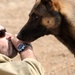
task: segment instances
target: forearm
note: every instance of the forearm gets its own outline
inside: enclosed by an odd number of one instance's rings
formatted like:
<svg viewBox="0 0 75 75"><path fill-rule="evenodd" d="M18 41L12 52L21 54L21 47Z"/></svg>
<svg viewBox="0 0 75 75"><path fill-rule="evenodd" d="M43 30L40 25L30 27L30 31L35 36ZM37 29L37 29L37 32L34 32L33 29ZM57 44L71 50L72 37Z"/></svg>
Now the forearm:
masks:
<svg viewBox="0 0 75 75"><path fill-rule="evenodd" d="M34 58L35 60L35 56L33 52L31 47L28 47L27 49L19 53L20 55L21 60L22 60L26 58Z"/></svg>

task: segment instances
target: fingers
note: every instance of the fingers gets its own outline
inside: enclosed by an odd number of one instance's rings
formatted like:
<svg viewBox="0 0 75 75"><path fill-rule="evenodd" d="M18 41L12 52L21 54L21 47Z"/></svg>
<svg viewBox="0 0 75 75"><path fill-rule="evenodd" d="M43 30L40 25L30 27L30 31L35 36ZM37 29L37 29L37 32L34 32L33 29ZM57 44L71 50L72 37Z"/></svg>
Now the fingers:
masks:
<svg viewBox="0 0 75 75"><path fill-rule="evenodd" d="M17 35L16 35L12 37L11 40L13 44L15 47L16 49L17 47L20 43L25 43L32 44L29 42L22 41L17 38Z"/></svg>
<svg viewBox="0 0 75 75"><path fill-rule="evenodd" d="M11 40L12 42L15 47L17 47L19 43L20 43L24 42L22 41L16 38L18 37L14 36L11 38Z"/></svg>

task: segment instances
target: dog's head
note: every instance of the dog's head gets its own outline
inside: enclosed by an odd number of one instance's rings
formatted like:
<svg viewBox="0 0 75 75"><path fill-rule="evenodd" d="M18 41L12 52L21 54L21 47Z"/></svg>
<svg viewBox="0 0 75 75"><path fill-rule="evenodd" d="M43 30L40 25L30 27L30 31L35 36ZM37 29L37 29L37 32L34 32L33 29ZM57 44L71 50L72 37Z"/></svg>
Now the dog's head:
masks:
<svg viewBox="0 0 75 75"><path fill-rule="evenodd" d="M56 30L60 25L61 21L61 17L59 11L60 7L59 9L59 5L53 3L52 0L37 0L36 3L33 8L29 15L29 19L27 23L25 25L21 30L18 35L18 38L21 40L29 42L33 41L40 37L44 35L47 35L52 33L52 30Z"/></svg>

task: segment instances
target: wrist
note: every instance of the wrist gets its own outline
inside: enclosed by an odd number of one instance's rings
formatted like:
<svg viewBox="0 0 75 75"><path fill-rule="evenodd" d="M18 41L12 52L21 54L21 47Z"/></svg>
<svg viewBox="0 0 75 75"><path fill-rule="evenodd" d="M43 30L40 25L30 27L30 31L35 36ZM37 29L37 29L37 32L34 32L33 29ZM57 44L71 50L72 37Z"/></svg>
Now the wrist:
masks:
<svg viewBox="0 0 75 75"><path fill-rule="evenodd" d="M26 49L20 52L19 52L21 60L22 60L26 58L32 58L36 59L33 51L33 50L31 43Z"/></svg>
<svg viewBox="0 0 75 75"><path fill-rule="evenodd" d="M31 44L29 43L19 43L17 47L16 48L19 53L20 53L28 49L29 48L32 50L33 49Z"/></svg>
<svg viewBox="0 0 75 75"><path fill-rule="evenodd" d="M29 45L29 47L24 50L25 51L19 52L21 59L22 60L26 58L34 58L35 60L35 56L31 47Z"/></svg>

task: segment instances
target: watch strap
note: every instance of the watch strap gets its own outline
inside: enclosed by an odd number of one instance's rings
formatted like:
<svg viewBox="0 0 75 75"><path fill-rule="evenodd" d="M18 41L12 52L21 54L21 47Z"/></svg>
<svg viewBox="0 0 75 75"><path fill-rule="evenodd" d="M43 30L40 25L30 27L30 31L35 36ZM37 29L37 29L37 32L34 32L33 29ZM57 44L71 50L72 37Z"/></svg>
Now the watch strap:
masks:
<svg viewBox="0 0 75 75"><path fill-rule="evenodd" d="M32 49L32 45L28 43L20 43L17 48L17 50L19 53L25 50L26 50L26 48L30 46Z"/></svg>

